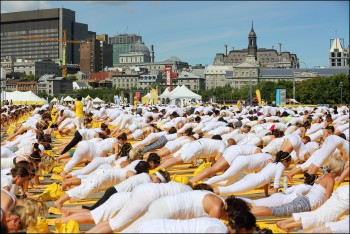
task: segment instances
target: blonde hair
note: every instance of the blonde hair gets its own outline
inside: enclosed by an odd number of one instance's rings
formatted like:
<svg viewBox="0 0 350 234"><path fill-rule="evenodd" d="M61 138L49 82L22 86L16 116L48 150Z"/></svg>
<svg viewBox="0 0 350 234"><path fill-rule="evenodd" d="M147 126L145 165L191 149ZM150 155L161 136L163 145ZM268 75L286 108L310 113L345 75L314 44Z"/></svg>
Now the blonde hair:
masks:
<svg viewBox="0 0 350 234"><path fill-rule="evenodd" d="M328 169L329 167L328 171L331 172L337 173L337 174L343 171L345 163L344 160L342 160L341 156L336 154L333 154L330 159L329 162Z"/></svg>
<svg viewBox="0 0 350 234"><path fill-rule="evenodd" d="M48 155L45 155L45 156L41 158L41 166L42 170L46 171L47 172L51 172L55 165L55 159L52 157Z"/></svg>
<svg viewBox="0 0 350 234"><path fill-rule="evenodd" d="M44 203L40 201L29 198L24 198L20 203L22 204L18 205L17 205L10 210L11 214L16 215L19 217L20 222L24 229L25 228L35 228L35 227L37 223L37 219L40 215L44 215L45 212L46 214L46 207Z"/></svg>
<svg viewBox="0 0 350 234"><path fill-rule="evenodd" d="M130 160L136 160L141 158L142 157L141 152L140 150L132 149L130 150L128 155Z"/></svg>

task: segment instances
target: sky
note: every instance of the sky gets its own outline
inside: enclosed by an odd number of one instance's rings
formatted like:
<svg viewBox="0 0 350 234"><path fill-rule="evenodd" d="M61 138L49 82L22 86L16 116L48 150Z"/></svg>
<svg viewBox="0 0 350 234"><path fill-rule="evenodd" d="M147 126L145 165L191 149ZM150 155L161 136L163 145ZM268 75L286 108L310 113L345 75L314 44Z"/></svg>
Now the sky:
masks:
<svg viewBox="0 0 350 234"><path fill-rule="evenodd" d="M76 22L88 24L88 29L97 33L111 36L124 33L140 35L148 48L154 44L155 62L160 62L174 56L191 65L211 65L217 53L225 53L225 45L229 46L227 50L248 48L248 36L253 21L257 39L258 48L274 48L279 50L279 42L283 51L288 51L297 55L299 59L301 68L311 68L315 66L329 67L330 40L337 37L345 39L343 47L349 46L349 1L1 1L1 13L64 7L75 11L76 17Z"/></svg>

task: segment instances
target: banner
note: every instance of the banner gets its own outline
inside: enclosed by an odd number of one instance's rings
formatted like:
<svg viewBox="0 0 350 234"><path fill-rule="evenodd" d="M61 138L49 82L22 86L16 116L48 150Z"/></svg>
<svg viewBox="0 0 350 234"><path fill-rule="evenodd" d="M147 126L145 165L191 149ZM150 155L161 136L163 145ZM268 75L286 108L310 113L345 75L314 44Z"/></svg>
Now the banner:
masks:
<svg viewBox="0 0 350 234"><path fill-rule="evenodd" d="M166 84L169 85L170 85L169 89L170 93L172 90L171 83L172 85L171 75L172 71L172 67L170 65L166 65L168 66L165 66L166 72Z"/></svg>
<svg viewBox="0 0 350 234"><path fill-rule="evenodd" d="M286 89L276 89L276 106L278 107L279 105L286 104Z"/></svg>
<svg viewBox="0 0 350 234"><path fill-rule="evenodd" d="M259 89L257 89L256 92L257 97L258 101L258 105L261 106L262 104L261 98L261 94Z"/></svg>

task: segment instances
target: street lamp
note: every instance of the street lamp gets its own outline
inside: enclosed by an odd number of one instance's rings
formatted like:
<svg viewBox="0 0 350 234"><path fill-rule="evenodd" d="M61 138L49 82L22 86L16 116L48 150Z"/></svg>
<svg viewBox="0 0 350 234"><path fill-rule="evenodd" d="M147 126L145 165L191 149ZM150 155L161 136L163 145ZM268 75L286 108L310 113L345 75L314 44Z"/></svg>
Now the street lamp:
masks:
<svg viewBox="0 0 350 234"><path fill-rule="evenodd" d="M293 99L296 100L295 95L295 72L293 69ZM299 61L298 63L301 63L305 65L306 71L307 73L308 71L308 69L306 63L304 62Z"/></svg>
<svg viewBox="0 0 350 234"><path fill-rule="evenodd" d="M343 87L343 83L342 80L339 84L341 93L340 102L341 105L342 103L342 91Z"/></svg>
<svg viewBox="0 0 350 234"><path fill-rule="evenodd" d="M250 82L250 106L252 106L252 79L251 75L252 69L250 69L250 73L248 74L250 74L249 78Z"/></svg>

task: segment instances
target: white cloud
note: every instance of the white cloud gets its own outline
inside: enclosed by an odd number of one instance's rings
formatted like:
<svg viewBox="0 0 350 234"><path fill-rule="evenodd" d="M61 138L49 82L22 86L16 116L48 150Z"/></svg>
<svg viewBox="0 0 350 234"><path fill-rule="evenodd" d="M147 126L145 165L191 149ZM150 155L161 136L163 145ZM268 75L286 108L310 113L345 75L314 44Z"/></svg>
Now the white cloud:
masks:
<svg viewBox="0 0 350 234"><path fill-rule="evenodd" d="M35 10L40 9L44 9L51 8L50 5L50 1L1 1L1 13L17 12L24 11Z"/></svg>

